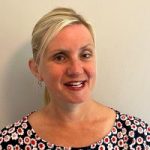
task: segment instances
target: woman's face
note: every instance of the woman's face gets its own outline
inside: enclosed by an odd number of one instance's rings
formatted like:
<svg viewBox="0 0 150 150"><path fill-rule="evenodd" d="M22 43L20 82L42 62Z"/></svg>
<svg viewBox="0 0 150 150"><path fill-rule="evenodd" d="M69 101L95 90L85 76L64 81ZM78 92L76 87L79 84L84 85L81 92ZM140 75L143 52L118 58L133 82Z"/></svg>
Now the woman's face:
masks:
<svg viewBox="0 0 150 150"><path fill-rule="evenodd" d="M60 31L57 35L49 44L45 52L41 58L39 65L39 71L40 75L49 91L50 95L52 101L61 101L69 103L75 103L75 104L90 100L91 96L91 92L95 82L96 71L95 60L94 43L91 35L87 28L83 25L79 24L75 24L66 27Z"/></svg>

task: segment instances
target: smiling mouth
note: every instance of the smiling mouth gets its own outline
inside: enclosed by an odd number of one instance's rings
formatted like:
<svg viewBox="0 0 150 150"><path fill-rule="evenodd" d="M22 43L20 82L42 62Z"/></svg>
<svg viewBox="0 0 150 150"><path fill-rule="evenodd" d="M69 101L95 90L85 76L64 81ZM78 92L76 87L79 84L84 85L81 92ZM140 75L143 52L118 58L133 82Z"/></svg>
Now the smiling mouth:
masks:
<svg viewBox="0 0 150 150"><path fill-rule="evenodd" d="M84 87L86 82L88 81L85 80L83 81L71 81L64 84L66 86L69 88L75 90L73 89L77 90L80 89Z"/></svg>

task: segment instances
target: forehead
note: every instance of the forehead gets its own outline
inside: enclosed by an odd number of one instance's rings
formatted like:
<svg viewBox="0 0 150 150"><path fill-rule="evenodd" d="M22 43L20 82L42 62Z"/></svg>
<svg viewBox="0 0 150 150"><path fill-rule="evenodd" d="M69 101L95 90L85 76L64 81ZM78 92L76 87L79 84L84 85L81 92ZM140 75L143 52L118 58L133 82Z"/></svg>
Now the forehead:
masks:
<svg viewBox="0 0 150 150"><path fill-rule="evenodd" d="M62 47L60 48L65 48L65 46L68 47L73 47L75 48L86 45L94 45L94 42L91 34L89 30L84 25L80 24L74 24L67 26L62 29L48 44L47 50L51 50L55 48L56 49Z"/></svg>
<svg viewBox="0 0 150 150"><path fill-rule="evenodd" d="M70 36L68 35L72 36L70 35L74 34L74 36L80 34L82 33L80 32L85 33L79 36L85 35L88 36L86 35L91 36L91 34L89 30L85 25L81 24L72 24L70 25L69 25L60 30L56 36L55 35L55 39L56 37L60 37L60 36L65 34L67 37L67 35Z"/></svg>

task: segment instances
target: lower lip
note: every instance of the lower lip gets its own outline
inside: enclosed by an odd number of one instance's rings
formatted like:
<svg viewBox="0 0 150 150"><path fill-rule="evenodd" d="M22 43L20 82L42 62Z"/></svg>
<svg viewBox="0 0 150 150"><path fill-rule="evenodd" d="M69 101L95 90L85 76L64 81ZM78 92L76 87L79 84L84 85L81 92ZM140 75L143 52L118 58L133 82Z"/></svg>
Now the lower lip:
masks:
<svg viewBox="0 0 150 150"><path fill-rule="evenodd" d="M83 89L85 87L86 83L85 81L80 87L70 86L66 86L66 85L64 86L68 88L67 89L75 91L79 91Z"/></svg>

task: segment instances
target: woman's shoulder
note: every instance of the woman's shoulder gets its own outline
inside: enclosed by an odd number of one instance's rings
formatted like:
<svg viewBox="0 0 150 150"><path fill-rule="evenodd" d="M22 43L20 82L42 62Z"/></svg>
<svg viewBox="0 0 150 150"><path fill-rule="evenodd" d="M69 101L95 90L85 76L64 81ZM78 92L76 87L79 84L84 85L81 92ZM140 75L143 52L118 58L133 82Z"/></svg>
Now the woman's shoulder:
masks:
<svg viewBox="0 0 150 150"><path fill-rule="evenodd" d="M119 125L121 126L125 126L130 128L134 130L138 129L137 128L137 127L141 128L146 129L148 128L149 131L149 125L149 124L140 118L136 117L136 116L120 112L121 111L116 111L115 109L117 116L116 114L116 119L119 127Z"/></svg>
<svg viewBox="0 0 150 150"><path fill-rule="evenodd" d="M28 142L28 137L30 137L33 131L32 132L32 127L30 125L28 121L28 117L31 113L27 115L23 117L21 117L23 118L10 125L8 125L2 129L0 131L0 150L3 149L11 149L13 146L13 144L17 146L18 142L20 145L24 142ZM24 141L23 140L23 139L27 139ZM17 147L16 148L17 150Z"/></svg>
<svg viewBox="0 0 150 150"><path fill-rule="evenodd" d="M120 111L116 111L116 121L115 125L117 129L118 133L120 132L125 135L127 136L125 136L128 140L132 140L132 144L135 143L135 144L146 143L144 144L150 146L150 125L143 120L139 118L134 116L135 115L131 115L119 112ZM121 134L120 136L122 136Z"/></svg>

